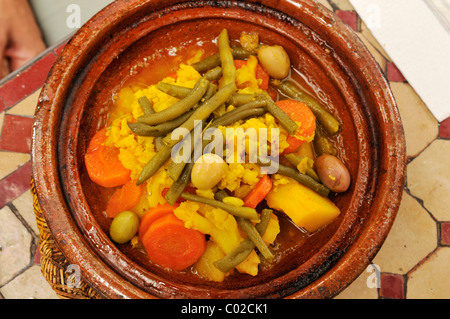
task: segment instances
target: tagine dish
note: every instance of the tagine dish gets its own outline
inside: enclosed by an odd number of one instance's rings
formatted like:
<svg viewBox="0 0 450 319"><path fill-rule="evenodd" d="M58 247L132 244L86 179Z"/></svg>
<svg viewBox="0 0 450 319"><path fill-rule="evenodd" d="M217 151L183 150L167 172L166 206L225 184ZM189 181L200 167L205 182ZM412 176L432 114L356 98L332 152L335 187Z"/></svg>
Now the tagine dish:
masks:
<svg viewBox="0 0 450 319"><path fill-rule="evenodd" d="M374 59L353 32L330 12L310 0L300 0L276 3L187 1L117 0L89 21L64 48L42 90L35 122L33 153L33 176L42 211L56 242L70 263L78 265L83 278L106 298L306 298L331 297L343 289L362 272L379 249L391 226L398 208L404 182L404 143L400 118L387 83Z"/></svg>

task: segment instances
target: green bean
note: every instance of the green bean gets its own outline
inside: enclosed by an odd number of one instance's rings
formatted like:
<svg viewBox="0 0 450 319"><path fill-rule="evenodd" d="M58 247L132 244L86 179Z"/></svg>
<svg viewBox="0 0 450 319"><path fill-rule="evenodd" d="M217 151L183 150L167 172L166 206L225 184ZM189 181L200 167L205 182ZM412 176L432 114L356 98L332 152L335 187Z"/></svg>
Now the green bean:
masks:
<svg viewBox="0 0 450 319"><path fill-rule="evenodd" d="M273 260L274 256L267 246L259 233L253 224L250 220L237 217L236 220L241 230L245 232L250 240L252 241L255 246L263 256L264 258L268 260Z"/></svg>
<svg viewBox="0 0 450 319"><path fill-rule="evenodd" d="M228 105L232 105L236 107L246 104L250 102L254 99L255 95L253 94L248 94L238 93L234 93L227 102Z"/></svg>
<svg viewBox="0 0 450 319"><path fill-rule="evenodd" d="M266 91L264 95L265 95L267 103L266 103L265 107L267 110L269 112L277 119L281 126L285 128L289 135L295 135L297 131L298 127L298 126L294 120L279 107L276 104L269 95L268 95Z"/></svg>
<svg viewBox="0 0 450 319"><path fill-rule="evenodd" d="M338 133L341 127L341 123L330 113L322 107L318 101L309 95L301 91L299 87L291 81L287 80L282 82L278 85L276 85L281 92L291 98L296 99L302 101L306 103L317 118L318 122L322 124L328 133L333 134Z"/></svg>
<svg viewBox="0 0 450 319"><path fill-rule="evenodd" d="M220 89L231 83L235 84L236 68L234 62L234 60L230 46L230 42L227 29L223 29L219 35L218 40L219 53L222 67L223 71L223 76L222 81L220 85Z"/></svg>
<svg viewBox="0 0 450 319"><path fill-rule="evenodd" d="M244 60L248 59L250 55L254 55L258 53L257 52L253 52L245 49L242 47L233 47L232 50L233 58L237 60Z"/></svg>
<svg viewBox="0 0 450 319"><path fill-rule="evenodd" d="M200 101L206 92L209 84L208 80L201 78L197 83L192 91L183 99L179 101L173 105L164 110L149 116L143 116L138 118L138 122L144 123L150 125L154 125L163 123L174 119L189 111L192 108Z"/></svg>
<svg viewBox="0 0 450 319"><path fill-rule="evenodd" d="M155 137L154 144L155 142L155 148L157 152L161 150L164 145L163 138L162 136L158 137Z"/></svg>
<svg viewBox="0 0 450 319"><path fill-rule="evenodd" d="M281 175L289 177L295 180L316 192L322 196L327 197L329 194L330 190L326 187L315 180L311 177L305 174L300 173L299 171L290 167L280 164L277 173ZM259 164L261 165L261 161L259 158Z"/></svg>
<svg viewBox="0 0 450 319"><path fill-rule="evenodd" d="M305 159L302 157L300 157L292 153L288 154L285 154L284 156L288 161L291 164L295 167L296 167ZM320 181L320 180L317 174L309 163L308 163L306 168L305 171L306 175L310 176L312 178L318 182ZM308 158L307 159L312 162L313 162L313 160Z"/></svg>
<svg viewBox="0 0 450 319"><path fill-rule="evenodd" d="M210 70L221 65L221 61L220 56L219 54L214 54L200 61L193 64L192 65L196 71L202 73L206 71ZM248 58L249 56L253 54L253 53L241 47L235 47L230 50L232 50L232 54L234 59L239 59L243 60Z"/></svg>
<svg viewBox="0 0 450 319"><path fill-rule="evenodd" d="M220 79L223 73L223 71L222 67L218 66L216 67L211 69L204 74L203 77L204 78L211 82L216 80Z"/></svg>
<svg viewBox="0 0 450 319"><path fill-rule="evenodd" d="M221 62L219 54L215 54L211 56L193 64L192 65L196 71L200 72L201 73L207 71L216 67L220 66Z"/></svg>
<svg viewBox="0 0 450 319"><path fill-rule="evenodd" d="M230 112L226 113L220 117L219 117L213 121L210 127L228 126L240 120L246 119L252 117L259 117L267 113L266 109L264 108L256 108L252 109L248 109L242 110L237 109Z"/></svg>
<svg viewBox="0 0 450 319"><path fill-rule="evenodd" d="M197 121L204 121L220 106L225 103L226 100L228 100L232 93L236 91L236 87L235 83L230 83L218 91L215 95L205 102L195 110L191 117L184 123L180 127L188 130L189 132L192 131ZM165 144L169 145L173 145L178 142L182 138L172 139L172 135L167 135L164 139Z"/></svg>
<svg viewBox="0 0 450 319"><path fill-rule="evenodd" d="M171 162L167 170L167 174L171 179L175 181L179 178L183 171L187 163L184 161L171 161ZM192 157L194 152L195 147L197 147L201 141L202 143L204 139L195 140L195 136L194 131L193 129L190 133L190 139L183 140L183 141L178 144L182 150L185 150L184 146L187 145L183 143L187 143L190 142L191 158L191 162L195 162L195 158ZM203 122L202 124L202 130L203 128ZM174 146L177 147L179 146Z"/></svg>
<svg viewBox="0 0 450 319"><path fill-rule="evenodd" d="M335 156L337 155L337 151L336 149L328 139L322 131L321 128L317 128L315 132L315 136L313 142L314 149L319 156L321 155L325 155L326 154Z"/></svg>
<svg viewBox="0 0 450 319"><path fill-rule="evenodd" d="M173 206L178 199L184 191L186 187L187 187L191 180L191 174L194 163L192 161L186 165L185 166L179 178L173 183L165 197L165 198L167 202L168 203Z"/></svg>
<svg viewBox="0 0 450 319"><path fill-rule="evenodd" d="M163 92L167 94L176 98L181 99L186 98L192 91L192 89L190 88L177 85L163 82L159 82L157 86L158 89Z"/></svg>
<svg viewBox="0 0 450 319"><path fill-rule="evenodd" d="M207 91L201 101L202 102L201 104L208 100L217 93L218 86L216 84L212 83L210 83Z"/></svg>
<svg viewBox="0 0 450 319"><path fill-rule="evenodd" d="M197 202L209 205L213 207L219 208L237 217L253 220L259 220L259 217L255 209L248 207L239 207L232 205L226 204L220 201L213 199L203 197L188 193L185 192L180 195L185 200Z"/></svg>
<svg viewBox="0 0 450 319"><path fill-rule="evenodd" d="M150 115L155 113L155 111L152 104L148 98L146 97L148 96L143 96L138 99L139 106L140 105L143 110L145 115Z"/></svg>
<svg viewBox="0 0 450 319"><path fill-rule="evenodd" d="M218 269L224 273L227 273L244 261L245 261L254 249L255 247L254 243L253 243L248 236L240 243L241 244L226 255L226 256L214 262L214 266ZM267 228L272 215L273 211L269 209L264 209L261 213L261 222L255 226L260 236L263 236Z"/></svg>
<svg viewBox="0 0 450 319"><path fill-rule="evenodd" d="M194 109L177 118L170 121L153 126L138 122L134 123L128 123L129 128L136 134L140 136L149 136L160 137L166 135L185 122L194 112Z"/></svg>
<svg viewBox="0 0 450 319"><path fill-rule="evenodd" d="M171 155L171 153L172 147L170 146L164 145L150 160L144 167L138 178L137 185L140 185L146 181L154 175L169 159Z"/></svg>
<svg viewBox="0 0 450 319"><path fill-rule="evenodd" d="M226 190L221 190L217 191L214 195L214 198L219 201L222 201L225 197L229 197L230 196Z"/></svg>

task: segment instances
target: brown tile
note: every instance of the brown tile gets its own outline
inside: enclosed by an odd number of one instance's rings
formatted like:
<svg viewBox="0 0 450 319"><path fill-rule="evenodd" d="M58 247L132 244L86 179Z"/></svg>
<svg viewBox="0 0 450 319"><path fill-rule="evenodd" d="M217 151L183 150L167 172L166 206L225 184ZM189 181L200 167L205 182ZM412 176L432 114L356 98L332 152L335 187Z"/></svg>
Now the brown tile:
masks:
<svg viewBox="0 0 450 319"><path fill-rule="evenodd" d="M445 222L440 224L440 243L441 245L450 246L450 222Z"/></svg>
<svg viewBox="0 0 450 319"><path fill-rule="evenodd" d="M31 162L28 162L12 174L0 181L0 208L4 207L5 205L18 197L26 191L30 189L31 171Z"/></svg>
<svg viewBox="0 0 450 319"><path fill-rule="evenodd" d="M7 114L4 119L1 136L0 137L0 150L22 153L30 153L31 149L31 136L32 132L33 118L13 115L9 115Z"/></svg>
<svg viewBox="0 0 450 319"><path fill-rule="evenodd" d="M26 69L16 77L2 86L0 88L0 96L5 103L7 107L11 107L41 87L47 77L48 73L56 58L55 53L51 52L46 55Z"/></svg>
<svg viewBox="0 0 450 319"><path fill-rule="evenodd" d="M406 82L406 80L402 73L401 72L393 62L388 62L387 65L387 76L389 81L394 82Z"/></svg>
<svg viewBox="0 0 450 319"><path fill-rule="evenodd" d="M439 221L446 222L450 221L450 171L449 167L450 149L450 140L440 140L435 141L407 166L407 186L412 194L423 201L424 207Z"/></svg>
<svg viewBox="0 0 450 319"><path fill-rule="evenodd" d="M450 138L450 117L440 123L439 136L442 138Z"/></svg>
<svg viewBox="0 0 450 319"><path fill-rule="evenodd" d="M397 299L405 299L405 281L403 275L391 274L381 274L381 279L380 296L384 298Z"/></svg>
<svg viewBox="0 0 450 319"><path fill-rule="evenodd" d="M357 27L358 17L355 11L340 10L336 10L335 13L341 20L349 26L355 31L357 31L358 28Z"/></svg>

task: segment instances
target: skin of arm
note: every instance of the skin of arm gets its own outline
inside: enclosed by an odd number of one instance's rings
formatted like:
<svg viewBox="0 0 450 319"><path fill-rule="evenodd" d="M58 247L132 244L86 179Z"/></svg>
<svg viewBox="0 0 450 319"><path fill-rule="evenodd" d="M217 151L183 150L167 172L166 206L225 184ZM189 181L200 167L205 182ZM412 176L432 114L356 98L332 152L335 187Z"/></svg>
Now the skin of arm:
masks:
<svg viewBox="0 0 450 319"><path fill-rule="evenodd" d="M43 40L41 31L36 21L32 10L27 0L0 0L0 78L5 76L9 73L21 67L28 61L46 49L46 46Z"/></svg>

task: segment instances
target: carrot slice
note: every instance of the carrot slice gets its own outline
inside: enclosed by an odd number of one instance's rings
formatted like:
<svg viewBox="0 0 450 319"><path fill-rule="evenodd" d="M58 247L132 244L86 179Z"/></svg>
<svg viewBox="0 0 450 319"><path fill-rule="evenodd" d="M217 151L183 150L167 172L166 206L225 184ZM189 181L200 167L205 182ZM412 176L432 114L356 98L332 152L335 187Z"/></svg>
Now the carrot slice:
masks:
<svg viewBox="0 0 450 319"><path fill-rule="evenodd" d="M179 205L173 206L171 206L171 205L167 203L162 205L160 204L155 207L148 210L143 217L140 222L139 231L139 236L142 240L143 236L149 228L152 223L156 220L168 214L174 213L173 212L173 210Z"/></svg>
<svg viewBox="0 0 450 319"><path fill-rule="evenodd" d="M244 200L244 206L254 208L261 202L262 202L271 189L273 184L271 179L268 175L264 175L259 181L255 187L247 196Z"/></svg>
<svg viewBox="0 0 450 319"><path fill-rule="evenodd" d="M141 185L136 185L136 181L131 180L126 183L120 188L115 191L109 200L107 206L106 211L107 217L113 218L119 213L130 209L137 205L139 201L142 194L142 189Z"/></svg>
<svg viewBox="0 0 450 319"><path fill-rule="evenodd" d="M206 248L206 242L205 235L196 230L185 228L184 223L173 214L169 214L158 219L152 223L142 239L143 244L151 261L163 267L166 267L176 271L180 271L194 264L202 255Z"/></svg>
<svg viewBox="0 0 450 319"><path fill-rule="evenodd" d="M261 80L261 83L259 84L259 88L263 90L268 90L269 86L270 77L268 73L264 70L260 64L257 64L255 72L255 78ZM236 69L240 69L243 66L247 64L247 61L243 60L235 60L234 62Z"/></svg>
<svg viewBox="0 0 450 319"><path fill-rule="evenodd" d="M113 147L108 147L103 144L107 137L106 134L106 127L96 133L90 142L85 155L85 163L88 174L92 181L101 186L106 187L116 187L124 184L130 180L131 171L125 168L118 158L119 150Z"/></svg>
<svg viewBox="0 0 450 319"><path fill-rule="evenodd" d="M314 115L308 106L304 103L299 101L289 99L285 100L277 101L276 104L296 122L300 123L300 126L297 132L296 136L288 136L287 141L289 147L283 151L283 154L291 153L297 150L308 138L312 138L314 134L316 127L316 119Z"/></svg>

